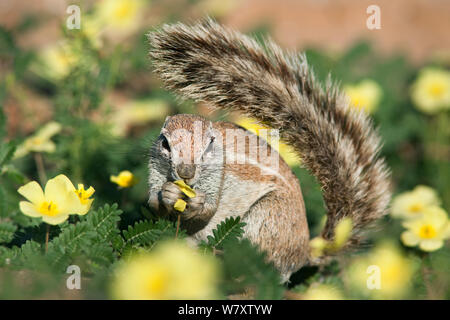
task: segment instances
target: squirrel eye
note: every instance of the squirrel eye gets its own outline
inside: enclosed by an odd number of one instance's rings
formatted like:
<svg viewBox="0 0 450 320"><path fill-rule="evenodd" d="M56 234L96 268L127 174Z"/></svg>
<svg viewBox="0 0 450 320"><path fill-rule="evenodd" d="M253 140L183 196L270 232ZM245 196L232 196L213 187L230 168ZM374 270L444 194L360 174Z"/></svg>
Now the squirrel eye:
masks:
<svg viewBox="0 0 450 320"><path fill-rule="evenodd" d="M168 152L172 151L171 150L168 142L166 137L164 136L162 136L162 140L161 144L162 148L166 150Z"/></svg>

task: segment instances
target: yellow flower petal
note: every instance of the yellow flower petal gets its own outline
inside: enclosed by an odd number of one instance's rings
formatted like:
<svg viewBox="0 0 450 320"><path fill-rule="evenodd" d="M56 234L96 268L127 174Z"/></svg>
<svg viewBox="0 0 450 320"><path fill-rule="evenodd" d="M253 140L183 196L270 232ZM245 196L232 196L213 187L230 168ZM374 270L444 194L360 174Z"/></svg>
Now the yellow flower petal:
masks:
<svg viewBox="0 0 450 320"><path fill-rule="evenodd" d="M183 200L182 199L178 199L174 205L174 209L181 212L184 212L187 203Z"/></svg>
<svg viewBox="0 0 450 320"><path fill-rule="evenodd" d="M30 152L31 151L38 152L42 152L53 153L56 149L56 145L51 141L43 141L38 144L34 144L29 147Z"/></svg>
<svg viewBox="0 0 450 320"><path fill-rule="evenodd" d="M343 298L342 294L341 294L340 290L330 285L320 284L313 284L304 294L301 299L308 300L342 300Z"/></svg>
<svg viewBox="0 0 450 320"><path fill-rule="evenodd" d="M431 252L440 249L443 245L444 244L443 240L437 239L429 239L425 240L422 240L419 245L419 248L424 251L429 252Z"/></svg>
<svg viewBox="0 0 450 320"><path fill-rule="evenodd" d="M90 209L93 201L95 200L93 199L87 199L85 204L81 204L81 208L75 212L79 215L84 215L89 212Z"/></svg>
<svg viewBox="0 0 450 320"><path fill-rule="evenodd" d="M382 96L382 89L374 80L366 79L355 85L348 85L344 86L344 91L350 99L353 107L358 109L362 109L368 113L372 113L377 107Z"/></svg>
<svg viewBox="0 0 450 320"><path fill-rule="evenodd" d="M119 136L124 136L130 127L143 125L150 122L162 120L170 113L170 106L165 100L157 99L146 99L144 100L134 100L124 104L116 112L111 119L112 129L112 134Z"/></svg>
<svg viewBox="0 0 450 320"><path fill-rule="evenodd" d="M58 214L78 214L79 212L83 212L83 210L78 197L75 192L75 188L70 180L64 175L58 175L58 176L48 181L45 188L45 197L47 201L52 201L58 205Z"/></svg>
<svg viewBox="0 0 450 320"><path fill-rule="evenodd" d="M124 29L129 30L135 29L139 22L142 14L142 10L146 4L141 0L104 0L99 2L97 6L95 11L98 15L98 19L109 26L113 27L115 29Z"/></svg>
<svg viewBox="0 0 450 320"><path fill-rule="evenodd" d="M415 187L413 191L416 195L422 199L422 201L428 204L433 205L438 205L440 204L440 200L437 193L433 188L423 185L419 185Z"/></svg>
<svg viewBox="0 0 450 320"><path fill-rule="evenodd" d="M89 199L86 203L88 205L82 205L80 200L72 183L65 175L58 175L58 176L48 181L45 187L45 193L36 181L31 182L26 185L19 188L18 192L33 202L22 201L19 205L22 212L31 217L42 217L44 222L54 225L59 224L67 220L69 214L84 214L88 211L93 199Z"/></svg>
<svg viewBox="0 0 450 320"><path fill-rule="evenodd" d="M35 152L46 152L50 153L55 151L56 146L50 139L54 134L58 133L61 129L61 125L55 122L51 122L47 124L33 135L28 138L20 145L15 153L15 158L19 158L23 156L32 151Z"/></svg>
<svg viewBox="0 0 450 320"><path fill-rule="evenodd" d="M95 190L92 186L85 190L83 184L78 184L78 189L74 191L77 196L79 200L80 205L80 209L77 212L77 214L82 215L86 214L89 210L91 206L94 199L90 199L90 197L94 194Z"/></svg>
<svg viewBox="0 0 450 320"><path fill-rule="evenodd" d="M55 179L61 182L66 186L66 190L68 191L72 191L76 189L75 188L73 184L70 179L66 176L62 174L61 174L52 179Z"/></svg>
<svg viewBox="0 0 450 320"><path fill-rule="evenodd" d="M212 299L217 298L217 285L220 280L220 275L217 262L212 256L201 254L183 242L170 241L158 244L151 252L133 255L118 266L115 272L111 288L113 298L120 299Z"/></svg>
<svg viewBox="0 0 450 320"><path fill-rule="evenodd" d="M399 248L392 242L388 242L384 241L364 255L357 258L352 261L351 265L344 270L345 278L351 286L350 290L359 292L377 299L398 299L407 298L410 291L411 281L413 275L418 267L415 260L407 258ZM380 284L378 288L375 287L369 288L368 283L372 285Z"/></svg>
<svg viewBox="0 0 450 320"><path fill-rule="evenodd" d="M427 207L424 211L425 219L435 226L437 229L441 229L442 227L448 223L448 219L446 211L442 208L437 206L430 206L432 207Z"/></svg>
<svg viewBox="0 0 450 320"><path fill-rule="evenodd" d="M37 218L35 217L40 217L42 216L36 209L35 205L27 201L20 201L19 204L20 209L22 213L30 217Z"/></svg>
<svg viewBox="0 0 450 320"><path fill-rule="evenodd" d="M311 254L313 258L317 258L323 255L324 253L325 248L327 247L328 243L326 240L321 237L314 237L310 242Z"/></svg>
<svg viewBox="0 0 450 320"><path fill-rule="evenodd" d="M405 245L410 246L416 246L420 241L419 237L418 237L412 232L410 231L406 231L402 233L401 238L402 241Z"/></svg>
<svg viewBox="0 0 450 320"><path fill-rule="evenodd" d="M59 123L53 121L48 123L37 132L36 136L43 140L47 140L51 138L53 136L61 131L62 127Z"/></svg>
<svg viewBox="0 0 450 320"><path fill-rule="evenodd" d="M196 195L195 191L188 185L183 181L185 180L178 180L174 182L184 194L190 198L194 198Z"/></svg>
<svg viewBox="0 0 450 320"><path fill-rule="evenodd" d="M270 130L271 128L261 123L254 119L250 118L242 117L237 120L236 124L242 127L252 133L267 141L268 144L277 151L282 158L289 166L294 167L300 165L301 161L300 158L294 149L294 148L278 139L278 137L272 137L267 135L271 134L262 130Z"/></svg>
<svg viewBox="0 0 450 320"><path fill-rule="evenodd" d="M432 206L424 209L422 215L415 219L411 219L404 222L403 226L408 229L402 234L401 238L404 244L410 246L419 245L419 248L424 251L433 251L442 247L444 241L448 236L448 230L450 222L444 209L437 206Z"/></svg>
<svg viewBox="0 0 450 320"><path fill-rule="evenodd" d="M278 151L280 155L287 164L291 167L299 166L301 162L299 157L295 151L294 148L284 143L280 142L278 146Z"/></svg>
<svg viewBox="0 0 450 320"><path fill-rule="evenodd" d="M352 221L350 217L345 217L338 223L335 229L335 234L334 245L335 249L339 249L342 248L350 237L352 231L353 225Z"/></svg>
<svg viewBox="0 0 450 320"><path fill-rule="evenodd" d="M23 143L16 148L13 158L13 159L17 159L22 157L26 155L31 151L27 149Z"/></svg>
<svg viewBox="0 0 450 320"><path fill-rule="evenodd" d="M125 188L130 187L134 185L138 182L138 180L130 171L126 170L120 172L118 176L111 175L110 177L110 181L117 184L122 188Z"/></svg>
<svg viewBox="0 0 450 320"><path fill-rule="evenodd" d="M402 193L395 197L392 202L391 211L391 215L395 217L412 218L417 218L421 216L426 208L430 206L439 205L441 201L440 200L435 190L429 187L423 185L419 185L411 191Z"/></svg>
<svg viewBox="0 0 450 320"><path fill-rule="evenodd" d="M425 113L431 114L435 114L440 111L450 108L450 72L442 69L432 68L425 68L420 72L418 77L411 89L411 93L412 99L417 109Z"/></svg>
<svg viewBox="0 0 450 320"><path fill-rule="evenodd" d="M47 201L52 201L59 204L63 204L66 199L68 191L71 191L68 187L68 181L71 185L71 183L65 175L61 175L49 180L46 185L44 193L45 193L45 197Z"/></svg>
<svg viewBox="0 0 450 320"><path fill-rule="evenodd" d="M18 189L18 192L32 203L37 204L43 201L44 201L44 193L41 187L36 181L32 181L23 186Z"/></svg>
<svg viewBox="0 0 450 320"><path fill-rule="evenodd" d="M62 223L68 219L69 215L67 214L63 214L56 216L52 217L46 216L42 216L42 220L46 223L50 224L51 225L57 225Z"/></svg>

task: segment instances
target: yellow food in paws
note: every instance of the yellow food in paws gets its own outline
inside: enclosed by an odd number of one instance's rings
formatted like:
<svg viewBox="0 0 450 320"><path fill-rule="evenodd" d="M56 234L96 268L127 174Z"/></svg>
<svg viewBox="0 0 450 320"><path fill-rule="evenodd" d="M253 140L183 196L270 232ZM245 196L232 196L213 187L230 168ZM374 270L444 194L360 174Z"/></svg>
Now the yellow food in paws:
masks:
<svg viewBox="0 0 450 320"><path fill-rule="evenodd" d="M187 203L183 200L182 199L178 199L175 203L174 205L174 209L181 212L184 212Z"/></svg>
<svg viewBox="0 0 450 320"><path fill-rule="evenodd" d="M178 180L174 182L183 193L190 198L194 198L196 195L195 191L188 185L183 181L185 180Z"/></svg>
<svg viewBox="0 0 450 320"><path fill-rule="evenodd" d="M194 198L196 195L195 191L188 185L183 181L185 180L178 180L174 182L183 193L190 198ZM186 207L186 203L183 199L178 199L174 205L174 209L183 213Z"/></svg>

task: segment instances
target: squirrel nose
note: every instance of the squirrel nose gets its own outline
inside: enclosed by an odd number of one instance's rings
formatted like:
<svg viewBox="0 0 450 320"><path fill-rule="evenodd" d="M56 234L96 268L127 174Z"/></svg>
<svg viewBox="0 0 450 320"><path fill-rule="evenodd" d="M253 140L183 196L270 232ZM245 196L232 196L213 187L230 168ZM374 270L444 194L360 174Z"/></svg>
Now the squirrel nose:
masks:
<svg viewBox="0 0 450 320"><path fill-rule="evenodd" d="M194 164L181 164L177 165L177 172L181 179L190 179L194 177L196 168Z"/></svg>

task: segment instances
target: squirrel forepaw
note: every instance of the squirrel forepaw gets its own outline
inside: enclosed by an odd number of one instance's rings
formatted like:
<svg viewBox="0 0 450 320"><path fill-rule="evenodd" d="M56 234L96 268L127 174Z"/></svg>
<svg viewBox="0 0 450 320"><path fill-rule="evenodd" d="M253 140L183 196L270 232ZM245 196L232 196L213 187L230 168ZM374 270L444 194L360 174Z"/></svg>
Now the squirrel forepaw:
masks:
<svg viewBox="0 0 450 320"><path fill-rule="evenodd" d="M167 182L162 186L161 195L161 199L163 204L165 208L170 214L177 215L181 215L181 219L189 219L193 217L202 213L205 201L205 193L199 190L195 190L196 195L192 198L187 198L177 185L172 182ZM186 209L182 212L175 210L174 206L178 199L184 199L186 202Z"/></svg>
<svg viewBox="0 0 450 320"><path fill-rule="evenodd" d="M187 219L189 219L193 217L202 213L204 207L205 201L205 193L201 191L197 190L195 190L196 194L196 196L192 198L187 199L187 203L185 211L182 214L182 218Z"/></svg>
<svg viewBox="0 0 450 320"><path fill-rule="evenodd" d="M182 192L173 182L166 182L162 187L161 193L161 197L162 203L165 208L168 212L172 214L175 213L180 213L177 211L175 211L174 206L176 202L178 199L182 199L184 194Z"/></svg>

